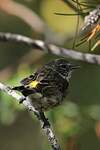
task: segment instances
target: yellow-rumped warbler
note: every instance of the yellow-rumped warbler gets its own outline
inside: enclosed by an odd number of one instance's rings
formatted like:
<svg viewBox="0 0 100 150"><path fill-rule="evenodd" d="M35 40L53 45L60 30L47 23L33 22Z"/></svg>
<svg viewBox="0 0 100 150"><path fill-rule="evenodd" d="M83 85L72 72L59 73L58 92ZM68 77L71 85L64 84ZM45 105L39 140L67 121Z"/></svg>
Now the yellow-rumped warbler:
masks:
<svg viewBox="0 0 100 150"><path fill-rule="evenodd" d="M64 100L62 99L66 96L69 83L69 80L71 76L72 71L80 66L77 66L68 62L67 60L63 59L56 59L46 64L35 73L27 77L22 80L21 81L22 86L14 87L13 90L15 90L20 91L25 97L29 97L32 103L35 108L36 109L40 111L45 111L60 104Z"/></svg>

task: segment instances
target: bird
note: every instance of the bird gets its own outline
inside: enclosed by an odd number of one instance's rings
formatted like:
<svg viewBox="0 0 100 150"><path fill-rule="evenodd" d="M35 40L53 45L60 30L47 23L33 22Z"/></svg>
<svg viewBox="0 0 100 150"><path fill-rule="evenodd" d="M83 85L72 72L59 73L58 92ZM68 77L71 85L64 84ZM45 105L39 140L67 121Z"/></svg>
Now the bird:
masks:
<svg viewBox="0 0 100 150"><path fill-rule="evenodd" d="M24 96L30 100L35 109L41 112L44 112L57 106L61 104L66 96L68 92L67 93L68 89L70 80L73 70L74 70L80 67L80 66L70 63L70 62L63 58L58 58L60 59L55 59L49 62L43 66L34 73L25 78L20 81L21 84L22 85L13 87L12 89L22 93Z"/></svg>

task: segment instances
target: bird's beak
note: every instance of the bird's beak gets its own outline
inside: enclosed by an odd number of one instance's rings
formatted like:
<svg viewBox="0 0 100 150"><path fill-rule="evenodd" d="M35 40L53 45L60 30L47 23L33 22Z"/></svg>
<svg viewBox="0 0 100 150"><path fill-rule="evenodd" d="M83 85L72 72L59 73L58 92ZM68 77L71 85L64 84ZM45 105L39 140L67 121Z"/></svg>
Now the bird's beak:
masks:
<svg viewBox="0 0 100 150"><path fill-rule="evenodd" d="M80 66L71 64L71 67L70 65L71 70L82 68Z"/></svg>

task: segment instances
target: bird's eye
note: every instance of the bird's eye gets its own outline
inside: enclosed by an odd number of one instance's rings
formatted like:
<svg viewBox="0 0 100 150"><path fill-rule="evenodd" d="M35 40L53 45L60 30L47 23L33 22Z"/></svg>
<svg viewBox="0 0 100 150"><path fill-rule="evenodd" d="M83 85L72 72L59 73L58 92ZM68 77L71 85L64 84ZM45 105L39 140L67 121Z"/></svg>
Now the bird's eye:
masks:
<svg viewBox="0 0 100 150"><path fill-rule="evenodd" d="M61 65L62 68L66 68L66 65L62 64Z"/></svg>

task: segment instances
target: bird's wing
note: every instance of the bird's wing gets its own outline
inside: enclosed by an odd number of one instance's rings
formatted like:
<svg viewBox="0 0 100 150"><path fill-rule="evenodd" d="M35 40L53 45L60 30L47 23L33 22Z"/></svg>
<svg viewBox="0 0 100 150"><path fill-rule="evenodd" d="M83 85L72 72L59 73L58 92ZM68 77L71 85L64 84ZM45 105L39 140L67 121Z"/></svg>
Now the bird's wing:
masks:
<svg viewBox="0 0 100 150"><path fill-rule="evenodd" d="M38 88L36 87L40 85L38 84L43 84L44 85L48 83L44 80L47 73L44 71L39 71L41 72L37 72L33 75L29 75L31 76L24 78L23 81L22 79L20 83L26 88L31 89Z"/></svg>
<svg viewBox="0 0 100 150"><path fill-rule="evenodd" d="M21 80L20 83L24 86L29 85L32 81L36 80L36 75L34 74L31 75Z"/></svg>

